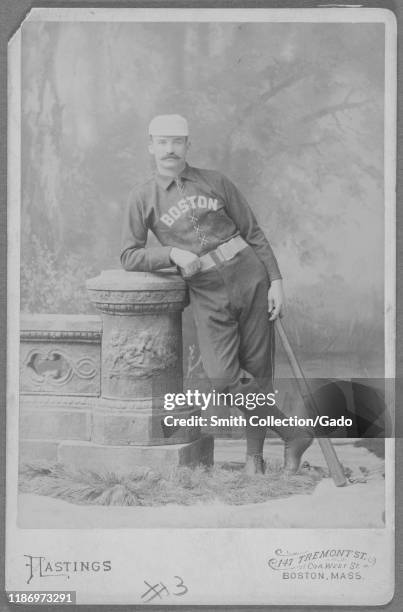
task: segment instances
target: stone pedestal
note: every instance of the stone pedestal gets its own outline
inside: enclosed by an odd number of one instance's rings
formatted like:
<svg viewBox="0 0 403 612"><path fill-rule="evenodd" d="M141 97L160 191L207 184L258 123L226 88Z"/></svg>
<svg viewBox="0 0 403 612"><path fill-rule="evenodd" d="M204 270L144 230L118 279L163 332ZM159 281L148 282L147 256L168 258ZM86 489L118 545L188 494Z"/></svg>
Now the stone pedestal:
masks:
<svg viewBox="0 0 403 612"><path fill-rule="evenodd" d="M163 406L164 393L182 392L182 330L181 313L187 301L186 285L179 275L169 271L158 273L127 272L122 270L113 270L104 272L87 282L90 298L102 315L101 370L101 393L93 411L91 443L65 442L59 449L60 460L66 463L103 468L108 466L125 472L130 471L129 466L177 464L212 463L212 438L200 435L200 427L166 427L162 420L168 415L187 417L199 414L197 410L185 408L167 412Z"/></svg>
<svg viewBox="0 0 403 612"><path fill-rule="evenodd" d="M66 441L59 444L57 450L57 462L76 467L81 467L98 472L107 472L122 475L129 475L138 466L145 466L157 471L167 468L174 468L180 466L195 466L199 464L213 465L213 437L209 435L203 435L191 442L183 444L147 446L143 445L133 446L108 446L78 441Z"/></svg>

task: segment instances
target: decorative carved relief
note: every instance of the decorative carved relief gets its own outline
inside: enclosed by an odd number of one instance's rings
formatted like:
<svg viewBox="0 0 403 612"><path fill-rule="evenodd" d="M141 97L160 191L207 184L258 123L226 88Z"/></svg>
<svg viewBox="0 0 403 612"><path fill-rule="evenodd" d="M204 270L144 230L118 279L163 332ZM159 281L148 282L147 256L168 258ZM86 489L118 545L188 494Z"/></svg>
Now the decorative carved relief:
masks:
<svg viewBox="0 0 403 612"><path fill-rule="evenodd" d="M134 291L123 291L109 290L99 291L89 290L92 296L96 302L110 302L122 304L135 303L152 303L150 304L158 303L181 302L185 301L186 292L185 288L179 290L166 288L162 290L144 291L145 290Z"/></svg>
<svg viewBox="0 0 403 612"><path fill-rule="evenodd" d="M28 352L23 362L24 370L31 382L39 386L44 385L48 385L60 387L66 384L75 376L81 379L90 380L96 376L98 369L94 360L90 357L85 355L75 360L65 352L59 348L46 351L35 347Z"/></svg>
<svg viewBox="0 0 403 612"><path fill-rule="evenodd" d="M71 330L73 331L65 330L61 331L47 330L30 330L22 329L20 333L20 337L22 341L41 341L45 342L58 341L70 341L73 343L79 343L83 342L90 343L100 343L101 339L101 331L81 331Z"/></svg>
<svg viewBox="0 0 403 612"><path fill-rule="evenodd" d="M143 304L141 303L104 303L93 301L94 304L99 311L111 314L136 314L166 312L176 312L182 310L187 303L181 302L164 302L152 304L148 303Z"/></svg>
<svg viewBox="0 0 403 612"><path fill-rule="evenodd" d="M77 410L92 410L97 406L99 401L98 397L72 396L41 394L41 395L29 393L20 393L20 408L23 410L27 409L30 410L61 410L65 409L68 410L72 409Z"/></svg>
<svg viewBox="0 0 403 612"><path fill-rule="evenodd" d="M108 369L108 378L147 378L159 372L176 365L178 359L177 340L175 335L167 335L156 332L142 331L135 335L120 331L112 332L108 341L103 348L105 363Z"/></svg>

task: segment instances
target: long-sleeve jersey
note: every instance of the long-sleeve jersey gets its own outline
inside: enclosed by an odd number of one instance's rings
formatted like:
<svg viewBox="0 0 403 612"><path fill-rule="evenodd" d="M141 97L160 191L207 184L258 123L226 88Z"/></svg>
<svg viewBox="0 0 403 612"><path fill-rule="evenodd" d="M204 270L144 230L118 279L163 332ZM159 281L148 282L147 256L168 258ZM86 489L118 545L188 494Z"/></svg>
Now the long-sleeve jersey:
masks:
<svg viewBox="0 0 403 612"><path fill-rule="evenodd" d="M126 270L151 271L171 266L170 253L173 247L190 251L201 256L239 234L254 250L267 269L268 276L271 281L281 278L278 264L268 241L259 226L245 198L231 181L219 172L197 168L186 165L177 182L173 177L156 174L138 188L133 190L130 195L123 227L121 258L122 265ZM148 229L152 231L162 246L146 247Z"/></svg>

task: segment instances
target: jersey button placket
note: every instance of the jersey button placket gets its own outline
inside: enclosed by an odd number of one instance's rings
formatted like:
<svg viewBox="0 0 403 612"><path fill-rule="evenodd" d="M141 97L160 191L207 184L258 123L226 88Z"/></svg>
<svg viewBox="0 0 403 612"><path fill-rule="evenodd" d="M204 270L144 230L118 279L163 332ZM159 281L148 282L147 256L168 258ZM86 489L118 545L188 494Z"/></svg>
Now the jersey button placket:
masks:
<svg viewBox="0 0 403 612"><path fill-rule="evenodd" d="M209 242L207 237L205 233L200 226L199 219L196 213L195 209L191 209L190 220L191 222L201 246L204 247ZM175 183L178 191L181 196L185 198L185 188L184 184L179 177L175 177Z"/></svg>

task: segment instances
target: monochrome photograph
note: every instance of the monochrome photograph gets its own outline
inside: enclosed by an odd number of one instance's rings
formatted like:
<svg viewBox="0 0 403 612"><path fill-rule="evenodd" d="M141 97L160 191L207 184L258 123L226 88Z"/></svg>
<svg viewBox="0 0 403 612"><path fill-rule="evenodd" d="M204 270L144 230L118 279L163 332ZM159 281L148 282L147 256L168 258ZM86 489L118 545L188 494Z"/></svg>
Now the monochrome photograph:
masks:
<svg viewBox="0 0 403 612"><path fill-rule="evenodd" d="M187 605L381 605L392 599L394 586L394 480L396 33L395 15L383 9L51 9L33 9L9 43L8 194L8 344L6 590L11 591L59 592L76 603Z"/></svg>

